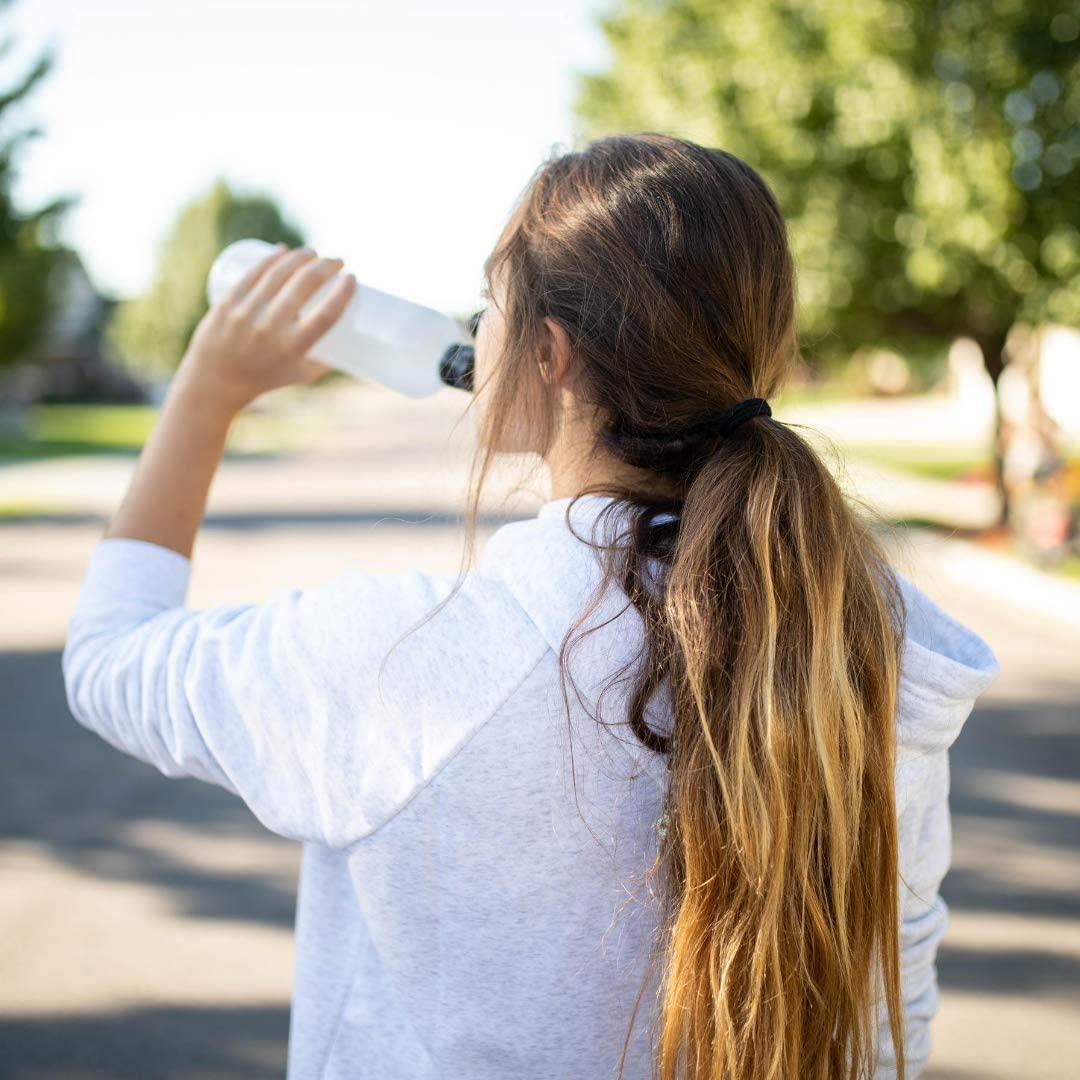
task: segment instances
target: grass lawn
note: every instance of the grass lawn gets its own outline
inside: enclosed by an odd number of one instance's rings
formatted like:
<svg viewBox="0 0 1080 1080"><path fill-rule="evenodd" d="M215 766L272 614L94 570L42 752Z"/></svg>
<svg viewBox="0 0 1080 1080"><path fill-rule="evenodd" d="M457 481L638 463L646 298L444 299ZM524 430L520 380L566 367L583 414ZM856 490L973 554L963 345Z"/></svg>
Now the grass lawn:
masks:
<svg viewBox="0 0 1080 1080"><path fill-rule="evenodd" d="M845 448L850 455L874 463L931 478L944 480L975 479L991 481L991 467L986 458L975 453L959 454L953 449L937 452L933 446L882 444L866 444L860 443Z"/></svg>
<svg viewBox="0 0 1080 1080"><path fill-rule="evenodd" d="M778 415L782 409L788 406L823 404L852 401L853 395L851 389L839 381L831 380L818 383L807 383L803 384L789 383L769 404Z"/></svg>
<svg viewBox="0 0 1080 1080"><path fill-rule="evenodd" d="M992 469L988 454L980 454L974 451L964 454L951 449L937 451L933 445L885 444L859 443L845 446L845 451L853 457L934 479L992 482ZM1068 463L1073 487L1080 496L1080 447L1072 446L1068 453Z"/></svg>
<svg viewBox="0 0 1080 1080"><path fill-rule="evenodd" d="M1076 580L1080 581L1080 556L1069 556L1057 570L1061 573Z"/></svg>
<svg viewBox="0 0 1080 1080"><path fill-rule="evenodd" d="M1080 556L1069 556L1055 571L1080 582Z"/></svg>
<svg viewBox="0 0 1080 1080"><path fill-rule="evenodd" d="M153 405L44 404L33 406L28 410L29 436L0 435L0 463L87 454L114 454L136 456L146 441L156 421L160 407ZM260 456L285 452L299 445L301 433L296 425L283 416L246 410L237 417L229 433L225 454L231 457Z"/></svg>
<svg viewBox="0 0 1080 1080"><path fill-rule="evenodd" d="M1027 565L1033 565L1023 552L1012 535L998 529L982 531L943 525L940 521L914 517L893 519L890 524L902 528L906 527L932 530L938 533L966 540L1003 555L1011 557ZM1080 581L1080 555L1070 555L1055 566L1037 566L1045 572L1058 575L1071 580Z"/></svg>
<svg viewBox="0 0 1080 1080"><path fill-rule="evenodd" d="M961 456L950 450L936 452L932 445L861 444L846 445L845 450L852 457L933 479L959 481L993 483L992 467L987 455L971 454ZM960 535L1024 562L1029 561L1013 536L1001 533L983 535L967 534L964 530L948 529L949 534ZM1080 502L1080 447L1075 443L1067 448L1067 489L1073 502ZM1080 556L1070 555L1057 564L1043 569L1067 579L1080 581ZM943 528L939 522L910 521L897 524L927 525L939 529Z"/></svg>

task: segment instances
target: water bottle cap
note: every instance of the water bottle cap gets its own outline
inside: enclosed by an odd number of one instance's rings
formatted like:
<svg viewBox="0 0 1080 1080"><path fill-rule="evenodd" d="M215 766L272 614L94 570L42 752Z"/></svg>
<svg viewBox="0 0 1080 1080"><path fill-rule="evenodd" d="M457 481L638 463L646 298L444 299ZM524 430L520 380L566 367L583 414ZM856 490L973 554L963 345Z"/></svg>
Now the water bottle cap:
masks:
<svg viewBox="0 0 1080 1080"><path fill-rule="evenodd" d="M470 392L473 392L473 383L475 352L474 346L465 344L457 344L449 347L439 362L439 375L443 382L452 387Z"/></svg>

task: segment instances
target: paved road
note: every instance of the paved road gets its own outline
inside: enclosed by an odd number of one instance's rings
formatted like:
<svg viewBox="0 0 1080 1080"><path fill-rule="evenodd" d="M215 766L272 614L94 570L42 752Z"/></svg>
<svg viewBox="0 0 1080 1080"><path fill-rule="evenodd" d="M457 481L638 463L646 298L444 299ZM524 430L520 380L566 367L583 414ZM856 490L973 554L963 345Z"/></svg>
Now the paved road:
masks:
<svg viewBox="0 0 1080 1080"><path fill-rule="evenodd" d="M4 752L0 761L0 1078L171 1078L282 1077L285 1064L298 846L267 833L232 795L196 781L168 780L79 728L67 713L59 667L64 623L91 546L123 490L131 459L68 468L0 474L0 493L7 498L18 484L67 491L68 513L0 526L0 581L10 614L0 632ZM908 569L936 600L984 634L1003 662L1003 673L971 716L953 751L954 862L944 890L953 918L940 955L941 1003L930 1080L1061 1080L1076 1075L1080 1054L1077 989L1080 984L1080 670L1080 630L994 598L994 593L945 571L937 541L917 531L905 535ZM227 461L218 476L198 546L189 602L196 606L264 597L281 586L319 581L349 567L457 569L460 550L460 501L471 426L453 392L419 403L369 388L340 398L333 416L308 404L312 451L278 460ZM544 489L539 473L501 510L485 515L478 542L509 517L529 513ZM500 490L510 489L532 459L521 459L499 472Z"/></svg>

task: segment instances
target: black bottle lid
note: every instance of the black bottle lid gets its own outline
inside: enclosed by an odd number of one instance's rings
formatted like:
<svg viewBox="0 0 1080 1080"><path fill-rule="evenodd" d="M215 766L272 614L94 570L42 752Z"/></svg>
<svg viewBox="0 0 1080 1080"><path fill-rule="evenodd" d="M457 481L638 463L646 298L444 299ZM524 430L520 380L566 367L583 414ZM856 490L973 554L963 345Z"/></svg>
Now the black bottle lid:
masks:
<svg viewBox="0 0 1080 1080"><path fill-rule="evenodd" d="M457 344L449 347L444 354L439 363L439 374L443 382L452 387L470 392L473 390L473 382L475 350L473 346L465 344Z"/></svg>

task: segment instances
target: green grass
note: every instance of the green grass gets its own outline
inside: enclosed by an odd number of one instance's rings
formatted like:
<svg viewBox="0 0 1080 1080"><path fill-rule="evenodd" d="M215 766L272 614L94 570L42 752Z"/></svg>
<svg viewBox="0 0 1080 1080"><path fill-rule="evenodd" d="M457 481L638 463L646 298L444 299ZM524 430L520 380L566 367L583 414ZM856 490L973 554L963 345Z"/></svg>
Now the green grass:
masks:
<svg viewBox="0 0 1080 1080"><path fill-rule="evenodd" d="M976 453L958 454L953 449L938 451L932 446L898 444L858 444L849 444L845 449L851 457L864 459L870 462L898 469L934 479L949 480L975 472L984 473L989 480L991 464L988 456Z"/></svg>
<svg viewBox="0 0 1080 1080"><path fill-rule="evenodd" d="M854 458L861 458L871 462L935 479L952 480L968 474L992 482L992 464L989 453L980 453L974 450L966 454L958 453L952 448L937 450L931 445L852 443L844 447L845 453ZM1072 469L1080 468L1080 447L1073 446L1067 450L1067 459Z"/></svg>
<svg viewBox="0 0 1080 1080"><path fill-rule="evenodd" d="M136 456L147 440L156 422L160 407L152 405L92 405L49 404L32 406L28 411L28 436L0 435L0 463L54 458L72 455L97 454ZM285 452L300 444L300 432L295 424L273 414L244 412L239 415L230 430L225 452L232 457L248 457Z"/></svg>
<svg viewBox="0 0 1080 1080"><path fill-rule="evenodd" d="M18 502L0 503L0 521L7 519L17 520L21 518L52 514L56 512L56 508L50 504L26 501Z"/></svg>
<svg viewBox="0 0 1080 1080"><path fill-rule="evenodd" d="M151 405L57 405L37 405L30 410L32 428L35 440L49 444L77 444L114 449L137 449L144 443L155 423L159 409Z"/></svg>
<svg viewBox="0 0 1080 1080"><path fill-rule="evenodd" d="M1071 555L1056 568L1056 571L1066 576L1080 581L1080 556Z"/></svg>
<svg viewBox="0 0 1080 1080"><path fill-rule="evenodd" d="M1068 554L1060 562L1049 564L1035 562L1026 557L1019 545L1014 542L1009 542L1001 552L1050 575L1073 581L1080 581L1080 555Z"/></svg>
<svg viewBox="0 0 1080 1080"><path fill-rule="evenodd" d="M842 384L833 382L794 384L785 387L770 403L775 412L789 406L824 404L849 401L854 397L851 390Z"/></svg>

